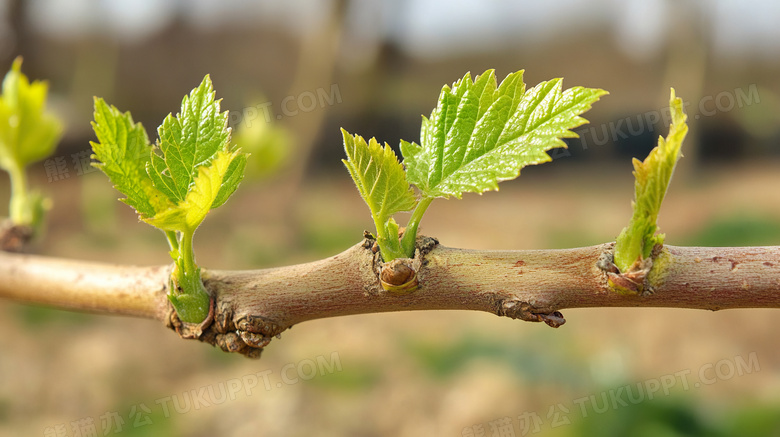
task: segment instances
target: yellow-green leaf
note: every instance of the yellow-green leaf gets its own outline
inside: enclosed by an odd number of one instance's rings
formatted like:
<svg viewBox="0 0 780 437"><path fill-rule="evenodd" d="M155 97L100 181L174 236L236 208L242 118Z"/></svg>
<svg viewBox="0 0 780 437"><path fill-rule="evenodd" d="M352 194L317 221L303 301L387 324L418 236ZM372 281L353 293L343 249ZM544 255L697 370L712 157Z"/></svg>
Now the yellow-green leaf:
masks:
<svg viewBox="0 0 780 437"><path fill-rule="evenodd" d="M168 231L194 231L203 221L215 202L219 197L224 181L230 177L231 164L236 160L244 159L244 155L240 154L240 149L232 152L218 151L215 157L209 165L199 167L192 187L188 192L184 201L173 207L159 213L153 217L144 219L144 221L160 229Z"/></svg>
<svg viewBox="0 0 780 437"><path fill-rule="evenodd" d="M198 87L183 99L181 111L175 117L169 114L158 130L160 136L156 150L150 145L143 127L138 123L134 123L131 115L106 104L102 99L96 99L93 127L99 142L93 142L94 157L100 161L94 165L107 174L118 190L127 196L123 201L137 210L141 219L154 226L167 231L193 230L198 227L210 209L221 206L233 193L243 178L247 155L230 144L230 131L226 125L228 112L221 112L208 74Z"/></svg>

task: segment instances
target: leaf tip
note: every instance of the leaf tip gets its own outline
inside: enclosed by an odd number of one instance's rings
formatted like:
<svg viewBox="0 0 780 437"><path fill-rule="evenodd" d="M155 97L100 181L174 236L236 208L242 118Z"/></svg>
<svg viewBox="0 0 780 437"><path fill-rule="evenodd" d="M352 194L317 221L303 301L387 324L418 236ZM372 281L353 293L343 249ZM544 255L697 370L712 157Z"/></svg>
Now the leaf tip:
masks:
<svg viewBox="0 0 780 437"><path fill-rule="evenodd" d="M14 60L12 64L11 70L16 73L20 73L21 71L21 66L23 62L23 56L19 55Z"/></svg>

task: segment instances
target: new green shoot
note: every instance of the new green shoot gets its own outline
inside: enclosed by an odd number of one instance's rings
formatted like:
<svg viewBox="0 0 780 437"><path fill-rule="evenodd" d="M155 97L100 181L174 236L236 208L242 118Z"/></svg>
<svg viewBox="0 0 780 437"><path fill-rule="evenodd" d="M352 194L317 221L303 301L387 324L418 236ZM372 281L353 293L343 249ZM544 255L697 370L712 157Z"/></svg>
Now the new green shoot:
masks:
<svg viewBox="0 0 780 437"><path fill-rule="evenodd" d="M576 137L573 129L587 122L580 114L590 109L591 105L607 92L600 89L577 87L563 90L561 78L543 82L527 91L523 79L523 70L510 74L498 85L492 69L473 79L469 73L450 87L445 85L441 91L437 105L429 117L423 117L419 144L401 141L400 149L404 159L405 179L398 170L392 191L387 191L387 199L401 203L403 207L388 214L415 207L398 248L395 243L398 226L389 214L379 215L372 209L384 261L413 256L418 227L427 208L435 198L461 197L465 192L478 193L498 189L499 182L516 178L524 166L551 161L548 150L566 146L562 139ZM345 147L349 159L345 161L360 192L371 208L364 187L383 186L384 182L377 182L374 173L357 171L371 166L350 165L355 155L371 155L368 151L357 152L353 149L370 148L365 142L349 144L345 135ZM409 196L408 183L418 187L420 199L415 203ZM394 153L387 161L396 160Z"/></svg>
<svg viewBox="0 0 780 437"><path fill-rule="evenodd" d="M635 182L635 199L632 203L633 214L628 226L622 230L616 240L614 263L622 273L627 272L634 263L650 257L654 246L663 244L664 234L656 235L658 214L677 162L681 156L681 147L688 130L682 99L676 97L674 89L672 89L670 99L671 126L666 139L659 137L658 144L643 161L633 158Z"/></svg>
<svg viewBox="0 0 780 437"><path fill-rule="evenodd" d="M35 81L31 82L21 71L22 58L18 57L13 63L12 67L3 80L0 98L0 167L9 173L12 187L9 216L14 224L30 226L34 229L39 226L45 207L45 199L38 193L29 191L25 168L32 163L39 161L52 154L61 136L63 128L59 119L47 111L46 102L48 87L47 82Z"/></svg>
<svg viewBox="0 0 780 437"><path fill-rule="evenodd" d="M133 121L131 115L105 103L102 99L95 99L95 120L92 124L99 141L92 143L95 158L100 162L94 165L105 173L120 192L126 196L122 201L134 208L142 220L164 231L171 248L170 254L174 261L169 298L183 322L200 323L208 316L210 297L200 278L200 269L195 262L193 239L195 232L211 209L219 207L231 196L243 178L247 155L230 145L230 131L227 127L227 112L220 112L220 101L215 99L210 77L206 76L200 85L183 99L180 113L175 116L169 114L158 129L159 141L152 147L142 125Z"/></svg>

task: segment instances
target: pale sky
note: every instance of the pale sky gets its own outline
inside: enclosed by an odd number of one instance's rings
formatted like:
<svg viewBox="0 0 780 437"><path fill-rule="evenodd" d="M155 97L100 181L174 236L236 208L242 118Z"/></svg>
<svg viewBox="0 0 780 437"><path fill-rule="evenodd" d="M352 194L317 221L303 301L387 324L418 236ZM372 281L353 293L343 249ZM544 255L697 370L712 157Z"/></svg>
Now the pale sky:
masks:
<svg viewBox="0 0 780 437"><path fill-rule="evenodd" d="M478 2L463 0L361 0L350 2L346 28L365 45L383 38L391 38L410 54L423 57L446 57L454 54L495 49L517 44L538 44L548 39L576 34L586 29L607 28L613 32L617 46L630 56L641 58L651 56L666 43L667 31L674 20L700 20L709 27L716 55L747 56L777 59L780 55L780 2L773 0L559 0L545 1L489 0ZM142 40L160 30L178 15L182 19L207 30L224 26L277 26L296 33L316 28L327 14L331 2L327 0L72 0L28 0L31 23L39 30L57 37L66 38L97 32L110 32L127 42ZM6 0L0 0L0 10L4 11ZM3 18L0 26L8 26Z"/></svg>

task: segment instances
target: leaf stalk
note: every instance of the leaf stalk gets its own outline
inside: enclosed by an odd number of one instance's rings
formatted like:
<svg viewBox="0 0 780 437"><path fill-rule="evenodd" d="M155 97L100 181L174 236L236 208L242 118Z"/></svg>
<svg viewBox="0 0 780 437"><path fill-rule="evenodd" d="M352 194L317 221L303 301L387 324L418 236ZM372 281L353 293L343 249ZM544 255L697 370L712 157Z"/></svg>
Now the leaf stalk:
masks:
<svg viewBox="0 0 780 437"><path fill-rule="evenodd" d="M23 168L17 165L11 160L7 169L9 176L12 190L9 209L10 217L13 223L17 225L27 225L31 224L32 218L32 213L27 206L29 203L27 178Z"/></svg>
<svg viewBox="0 0 780 437"><path fill-rule="evenodd" d="M411 258L414 256L415 247L418 228L422 218L427 209L430 205L434 198L432 197L423 196L415 208L411 216L401 241L401 246L406 257Z"/></svg>

